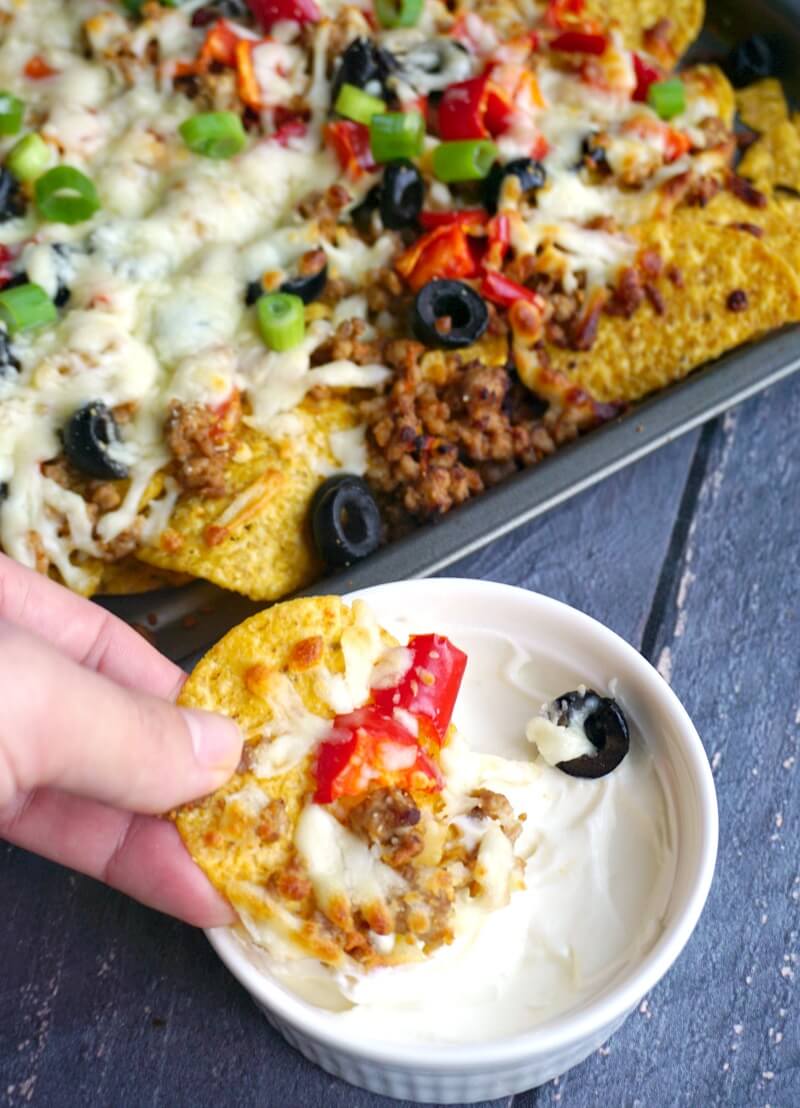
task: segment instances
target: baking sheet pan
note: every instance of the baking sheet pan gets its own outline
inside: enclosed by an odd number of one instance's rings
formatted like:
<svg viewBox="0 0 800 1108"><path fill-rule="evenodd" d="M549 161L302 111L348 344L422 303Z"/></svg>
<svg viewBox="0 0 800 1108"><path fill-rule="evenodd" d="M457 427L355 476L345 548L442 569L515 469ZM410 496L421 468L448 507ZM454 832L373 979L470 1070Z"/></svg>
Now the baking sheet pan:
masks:
<svg viewBox="0 0 800 1108"><path fill-rule="evenodd" d="M800 325L777 331L759 342L732 352L565 448L538 465L520 473L442 518L391 544L352 569L322 579L303 594L341 593L397 579L427 576L533 518L800 368ZM103 600L103 605L141 629L162 652L186 665L226 631L264 605L200 582L176 590ZM756 4L726 0L711 1L704 34L689 56L694 59L719 59L729 44L757 32L768 36L779 54L781 75L790 95L800 96L800 0L777 0Z"/></svg>

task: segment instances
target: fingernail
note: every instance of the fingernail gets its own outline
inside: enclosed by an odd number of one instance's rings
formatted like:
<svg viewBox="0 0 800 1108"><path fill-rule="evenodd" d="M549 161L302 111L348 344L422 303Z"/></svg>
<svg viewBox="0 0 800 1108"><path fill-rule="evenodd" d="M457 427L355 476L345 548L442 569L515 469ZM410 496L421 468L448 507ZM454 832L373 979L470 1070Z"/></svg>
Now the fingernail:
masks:
<svg viewBox="0 0 800 1108"><path fill-rule="evenodd" d="M198 710L180 708L190 730L195 758L199 765L205 768L231 773L235 768L240 758L243 739L240 729L234 722L223 716Z"/></svg>

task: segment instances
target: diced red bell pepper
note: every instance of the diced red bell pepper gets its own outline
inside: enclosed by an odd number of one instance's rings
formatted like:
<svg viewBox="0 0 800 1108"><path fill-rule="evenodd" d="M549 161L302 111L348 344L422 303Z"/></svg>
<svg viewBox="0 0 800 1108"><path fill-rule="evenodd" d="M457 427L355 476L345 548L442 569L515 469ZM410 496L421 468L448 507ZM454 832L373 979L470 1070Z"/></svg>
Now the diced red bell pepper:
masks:
<svg viewBox="0 0 800 1108"><path fill-rule="evenodd" d="M321 12L314 0L247 0L248 5L261 25L268 30L277 22L284 20L293 21L302 24L319 22L321 18Z"/></svg>
<svg viewBox="0 0 800 1108"><path fill-rule="evenodd" d="M238 75L237 84L237 89L240 99L249 107L258 112L263 108L261 89L255 71L253 56L253 48L255 44L249 40L241 39L235 45L235 61Z"/></svg>
<svg viewBox="0 0 800 1108"><path fill-rule="evenodd" d="M317 786L314 796L315 803L328 804L343 796L357 796L374 789L383 787L430 791L439 791L442 786L442 777L436 765L420 746L414 736L394 719L381 714L375 707L370 705L347 715L335 717L331 737L320 744L318 751L315 772Z"/></svg>
<svg viewBox="0 0 800 1108"><path fill-rule="evenodd" d="M511 97L491 80L488 74L453 84L445 89L438 107L438 125L440 137L446 141L485 138L501 133L508 124L513 108Z"/></svg>
<svg viewBox="0 0 800 1108"><path fill-rule="evenodd" d="M637 83L632 98L636 102L646 102L650 86L661 79L661 73L657 68L646 61L639 54L633 53L633 63Z"/></svg>
<svg viewBox="0 0 800 1108"><path fill-rule="evenodd" d="M207 68L213 61L231 68L236 67L236 46L240 38L225 20L218 20L208 31L198 57L199 62L202 68Z"/></svg>
<svg viewBox="0 0 800 1108"><path fill-rule="evenodd" d="M534 291L506 277L500 272L493 270L487 270L480 291L482 296L501 307L508 308L519 300L524 300L533 305L543 312L546 305L544 299Z"/></svg>
<svg viewBox="0 0 800 1108"><path fill-rule="evenodd" d="M307 123L302 119L295 117L279 124L274 133L271 135L271 139L285 148L293 138L300 138L306 135L308 128Z"/></svg>
<svg viewBox="0 0 800 1108"><path fill-rule="evenodd" d="M373 171L376 167L371 151L369 130L365 125L349 120L340 120L326 124L324 135L326 142L334 151L342 168L352 179L356 179L366 172Z"/></svg>
<svg viewBox="0 0 800 1108"><path fill-rule="evenodd" d="M566 30L550 41L550 49L562 52L586 54L600 56L606 51L609 41L605 34L588 32L584 30Z"/></svg>
<svg viewBox="0 0 800 1108"><path fill-rule="evenodd" d="M421 211L419 220L425 230L432 230L441 227L457 224L461 226L468 232L478 232L486 225L489 218L488 212L481 208L443 211Z"/></svg>
<svg viewBox="0 0 800 1108"><path fill-rule="evenodd" d="M478 261L473 253L464 227L457 223L452 223L434 229L421 237L396 259L395 268L406 280L412 290L416 292L434 278L460 279L475 276L479 270Z"/></svg>
<svg viewBox="0 0 800 1108"><path fill-rule="evenodd" d="M412 636L407 646L412 655L411 666L398 684L389 688L372 690L373 701L377 709L389 716L398 708L409 713L423 724L428 723L432 731L431 737L441 744L445 739L467 663L467 656L444 636L433 634Z"/></svg>
<svg viewBox="0 0 800 1108"><path fill-rule="evenodd" d="M42 55L34 55L28 61L24 68L24 73L27 78L34 80L40 80L49 78L56 75L60 72L51 66Z"/></svg>

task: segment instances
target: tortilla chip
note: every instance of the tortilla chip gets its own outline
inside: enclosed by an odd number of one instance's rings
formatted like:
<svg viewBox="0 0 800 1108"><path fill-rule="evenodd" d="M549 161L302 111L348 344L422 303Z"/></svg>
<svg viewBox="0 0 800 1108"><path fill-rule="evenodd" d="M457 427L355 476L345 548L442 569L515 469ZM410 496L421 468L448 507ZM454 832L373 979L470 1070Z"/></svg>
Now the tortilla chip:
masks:
<svg viewBox="0 0 800 1108"><path fill-rule="evenodd" d="M685 86L688 105L701 98L713 101L716 106L716 113L729 128L733 127L736 105L736 93L725 74L718 66L709 64L699 64L687 68L680 73Z"/></svg>
<svg viewBox="0 0 800 1108"><path fill-rule="evenodd" d="M328 720L335 712L319 695L321 666L337 676L345 672L342 635L364 635L364 605L347 606L337 596L298 599L266 609L231 631L199 662L180 693L180 705L221 712L238 722L246 738L245 755L239 770L229 782L211 796L185 806L172 816L191 854L215 886L237 909L255 921L279 922L284 898L274 888L273 880L291 869L294 830L307 795L314 787L312 768L313 754L304 754L297 762L288 757L286 772L257 777L256 747L269 742L270 722L281 719L280 696L288 681L307 712ZM309 925L309 952L336 962L342 951L328 939L326 948L315 949L315 934ZM381 632L380 647L395 645L391 637ZM313 656L312 666L304 663Z"/></svg>
<svg viewBox="0 0 800 1108"><path fill-rule="evenodd" d="M704 209L704 218L722 226L728 226L745 233L761 233L762 241L791 265L800 276L800 197L778 192L769 197L766 208L754 208L746 204L731 193L723 190Z"/></svg>
<svg viewBox="0 0 800 1108"><path fill-rule="evenodd" d="M780 81L775 78L766 78L736 92L736 104L739 115L744 124L756 131L765 132L789 120L789 110L785 94Z"/></svg>
<svg viewBox="0 0 800 1108"><path fill-rule="evenodd" d="M637 230L644 246L659 249L666 266L678 267L683 288L669 280L666 271L655 284L663 302L663 315L647 299L629 319L602 315L595 343L589 351L577 352L554 347L547 348L547 364L534 364L534 358L518 367L522 379L535 393L557 401L570 389L584 390L596 401L607 403L631 402L686 376L694 368L751 339L787 323L800 320L800 282L789 264L755 236L710 223L702 211L689 209L677 213L669 223L646 224ZM733 292L746 294L744 310L730 310L729 298Z"/></svg>
<svg viewBox="0 0 800 1108"><path fill-rule="evenodd" d="M773 126L748 148L738 167L739 174L751 180L761 189L768 189L781 186L800 191L800 132L793 122L787 118Z"/></svg>
<svg viewBox="0 0 800 1108"><path fill-rule="evenodd" d="M586 6L588 14L605 26L613 22L620 26L626 46L633 49L642 46L645 32L654 27L662 20L668 20L671 25L665 39L669 49L662 61L677 60L698 36L702 28L705 15L705 0L602 0L589 0Z"/></svg>
<svg viewBox="0 0 800 1108"><path fill-rule="evenodd" d="M288 438L276 443L259 432L244 428L241 456L232 463L227 476L230 493L223 498L182 497L157 545L137 551L137 557L151 565L205 579L258 600L275 600L313 581L324 569L313 549L307 512L314 492L323 479L320 469L336 470L328 441L329 432L357 427L358 421L354 405L342 399L306 400L291 418L297 425Z"/></svg>
<svg viewBox="0 0 800 1108"><path fill-rule="evenodd" d="M133 595L168 588L180 587L193 580L189 575L176 573L146 565L131 556L119 562L103 565L101 577L96 590L98 594L106 596Z"/></svg>

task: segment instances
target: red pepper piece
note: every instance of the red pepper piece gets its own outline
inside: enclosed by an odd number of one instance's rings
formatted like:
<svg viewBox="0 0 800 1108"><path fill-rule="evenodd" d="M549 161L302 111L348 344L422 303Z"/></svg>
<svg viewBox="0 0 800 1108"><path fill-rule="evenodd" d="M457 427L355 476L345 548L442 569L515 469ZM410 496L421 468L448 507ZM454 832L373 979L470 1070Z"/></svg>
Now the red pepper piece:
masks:
<svg viewBox="0 0 800 1108"><path fill-rule="evenodd" d="M486 75L450 85L445 89L438 107L438 125L440 137L446 141L485 138L498 134L508 125L513 108L511 97Z"/></svg>
<svg viewBox="0 0 800 1108"><path fill-rule="evenodd" d="M24 75L30 79L37 80L46 79L56 75L60 72L51 66L42 55L33 55L24 67Z"/></svg>
<svg viewBox="0 0 800 1108"><path fill-rule="evenodd" d="M442 786L442 777L436 765L419 745L415 736L393 719L380 714L373 705L335 718L331 737L320 744L315 771L317 786L314 796L315 803L328 804L343 796L356 796L377 788L387 787L413 790L438 791Z"/></svg>
<svg viewBox="0 0 800 1108"><path fill-rule="evenodd" d="M467 655L443 636L434 634L412 636L408 644L412 657L411 666L398 684L389 688L371 690L375 707L388 716L397 708L409 713L423 723L429 724L433 733L432 737L439 743L444 741L450 723L467 662Z"/></svg>
<svg viewBox="0 0 800 1108"><path fill-rule="evenodd" d="M652 84L660 80L662 76L660 71L635 52L633 58L634 69L637 82L632 98L636 102L646 102L649 89Z"/></svg>
<svg viewBox="0 0 800 1108"><path fill-rule="evenodd" d="M545 302L543 298L534 291L513 281L495 270L487 270L480 291L484 298L504 308L509 308L519 300L523 300L535 306L539 311L544 312Z"/></svg>
<svg viewBox="0 0 800 1108"><path fill-rule="evenodd" d="M335 153L343 170L353 179L357 179L365 172L374 170L376 166L370 149L369 129L364 125L350 120L341 120L327 124L325 128L325 140Z"/></svg>
<svg viewBox="0 0 800 1108"><path fill-rule="evenodd" d="M415 242L395 260L395 268L406 280L412 290L416 292L434 278L460 279L475 276L479 271L479 265L470 247L470 242L464 229L460 224L452 223L434 229Z"/></svg>
<svg viewBox="0 0 800 1108"><path fill-rule="evenodd" d="M280 145L286 147L292 138L302 138L307 132L308 128L307 124L303 119L297 118L293 118L287 120L279 125L271 136L272 140L276 142Z"/></svg>
<svg viewBox="0 0 800 1108"><path fill-rule="evenodd" d="M249 6L256 18L265 29L270 29L274 23L283 20L289 20L302 24L319 22L321 18L321 12L314 0L247 0Z"/></svg>
<svg viewBox="0 0 800 1108"><path fill-rule="evenodd" d="M550 49L563 52L587 54L599 56L604 53L608 45L608 39L606 35L580 30L566 30L550 41Z"/></svg>
<svg viewBox="0 0 800 1108"><path fill-rule="evenodd" d="M444 211L424 211L420 213L419 221L425 230L431 230L441 227L457 224L463 227L468 232L480 231L486 224L489 218L488 213L485 209L477 208L475 209L468 209Z"/></svg>

